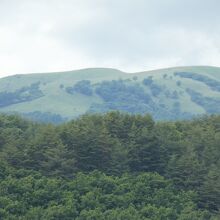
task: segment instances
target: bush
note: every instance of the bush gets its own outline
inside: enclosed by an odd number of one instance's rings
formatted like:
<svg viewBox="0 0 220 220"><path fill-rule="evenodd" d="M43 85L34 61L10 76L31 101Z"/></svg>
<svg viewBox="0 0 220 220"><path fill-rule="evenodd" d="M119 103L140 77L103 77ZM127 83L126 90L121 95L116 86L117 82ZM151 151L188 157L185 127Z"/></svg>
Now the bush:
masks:
<svg viewBox="0 0 220 220"><path fill-rule="evenodd" d="M68 87L66 88L66 92L70 93L68 94L80 93L87 96L92 96L93 92L92 85L91 87L91 82L88 80L81 80L83 81L79 81L72 87Z"/></svg>

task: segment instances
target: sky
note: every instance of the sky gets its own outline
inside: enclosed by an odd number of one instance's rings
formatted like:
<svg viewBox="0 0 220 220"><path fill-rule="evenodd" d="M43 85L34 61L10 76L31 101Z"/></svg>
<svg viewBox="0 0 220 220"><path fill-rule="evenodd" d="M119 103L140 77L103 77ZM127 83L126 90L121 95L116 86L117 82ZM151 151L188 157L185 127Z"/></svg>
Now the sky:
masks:
<svg viewBox="0 0 220 220"><path fill-rule="evenodd" d="M93 67L103 67L116 68L128 72L135 72L175 66L204 65L220 66L220 0L117 0L0 0L0 77L16 74L62 71Z"/></svg>

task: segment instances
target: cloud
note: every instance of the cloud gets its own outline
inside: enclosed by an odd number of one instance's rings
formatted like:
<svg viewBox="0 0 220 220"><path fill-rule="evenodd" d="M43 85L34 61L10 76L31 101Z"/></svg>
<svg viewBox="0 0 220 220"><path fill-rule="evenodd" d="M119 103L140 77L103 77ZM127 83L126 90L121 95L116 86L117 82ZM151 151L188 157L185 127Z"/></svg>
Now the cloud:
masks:
<svg viewBox="0 0 220 220"><path fill-rule="evenodd" d="M193 0L180 1L176 0L126 0L61 0L21 0L17 1L9 0L0 0L0 76L19 73L58 71L100 66L117 68L130 72L181 65L213 65L220 66L220 43L219 39L220 29L219 25L220 17L219 11L220 2L216 0L205 1Z"/></svg>

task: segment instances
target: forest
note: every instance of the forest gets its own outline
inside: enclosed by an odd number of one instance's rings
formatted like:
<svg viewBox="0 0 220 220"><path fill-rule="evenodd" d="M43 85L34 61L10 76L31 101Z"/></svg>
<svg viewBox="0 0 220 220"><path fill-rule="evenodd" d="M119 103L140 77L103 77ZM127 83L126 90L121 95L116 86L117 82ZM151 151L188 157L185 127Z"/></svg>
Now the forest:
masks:
<svg viewBox="0 0 220 220"><path fill-rule="evenodd" d="M36 220L41 219L56 220L60 219L68 220L72 219L81 220L199 220L220 220L220 115L203 116L189 120L167 121L156 121L148 114L131 114L114 111L103 114L86 114L76 119L58 125L34 122L15 115L0 114L0 219L9 220Z"/></svg>
<svg viewBox="0 0 220 220"><path fill-rule="evenodd" d="M40 82L36 82L38 83L34 83L29 86L20 88L15 91L11 92L3 91L5 92L0 92L0 107L3 107L18 103L26 102L37 99L44 96L43 92L39 89Z"/></svg>
<svg viewBox="0 0 220 220"><path fill-rule="evenodd" d="M220 91L220 82L217 80L215 80L207 76L205 76L201 74L189 72L175 72L174 74L175 76L179 76L183 78L187 78L195 80L201 82L205 84L209 87L214 91Z"/></svg>

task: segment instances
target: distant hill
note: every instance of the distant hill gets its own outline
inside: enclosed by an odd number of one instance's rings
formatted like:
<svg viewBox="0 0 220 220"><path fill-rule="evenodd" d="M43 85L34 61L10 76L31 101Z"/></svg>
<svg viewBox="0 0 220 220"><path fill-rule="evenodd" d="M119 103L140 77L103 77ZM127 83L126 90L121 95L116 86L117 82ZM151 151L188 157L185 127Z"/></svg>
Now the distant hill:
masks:
<svg viewBox="0 0 220 220"><path fill-rule="evenodd" d="M207 66L193 66L191 67L179 67L134 73L126 73L115 69L101 68L96 68L86 69L64 72L29 74L22 74L6 77L0 79L0 112L11 113L18 113L30 118L43 121L58 123L78 116L90 112L104 112L112 110L117 110L132 113L151 113L155 119L164 120L171 119L185 119L190 118L196 115L220 113L220 68Z"/></svg>

